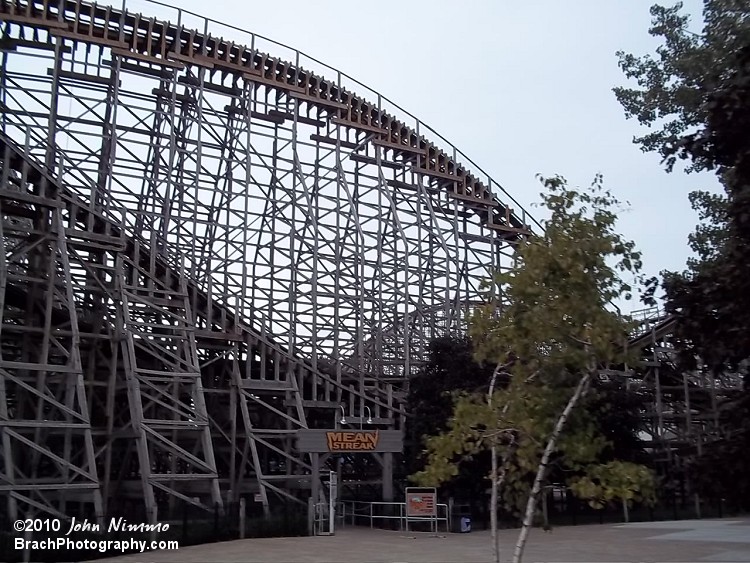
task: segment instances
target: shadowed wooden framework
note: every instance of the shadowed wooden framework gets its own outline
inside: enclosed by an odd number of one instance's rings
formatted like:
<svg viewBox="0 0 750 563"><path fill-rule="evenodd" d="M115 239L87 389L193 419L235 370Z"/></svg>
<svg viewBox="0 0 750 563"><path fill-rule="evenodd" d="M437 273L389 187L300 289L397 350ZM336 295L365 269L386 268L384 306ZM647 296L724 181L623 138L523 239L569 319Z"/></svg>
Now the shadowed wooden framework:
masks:
<svg viewBox="0 0 750 563"><path fill-rule="evenodd" d="M389 431L403 428L404 381L422 365L431 337L460 330L471 307L483 297L482 280L512 261L515 243L529 234L532 221L503 189L443 138L384 97L298 51L187 12L152 3L157 18L85 2L2 0L0 7L0 132L2 241L5 251L0 264L0 490L13 517L37 513L98 515L116 512L124 502L142 504L152 521L171 515L179 502L209 510L247 494L256 494L267 512L279 502L303 502L320 494L319 477L348 464L346 457L314 456L299 451L294 437L299 429L334 428L341 408L351 424ZM385 499L393 499L393 452L362 455L354 479Z"/></svg>

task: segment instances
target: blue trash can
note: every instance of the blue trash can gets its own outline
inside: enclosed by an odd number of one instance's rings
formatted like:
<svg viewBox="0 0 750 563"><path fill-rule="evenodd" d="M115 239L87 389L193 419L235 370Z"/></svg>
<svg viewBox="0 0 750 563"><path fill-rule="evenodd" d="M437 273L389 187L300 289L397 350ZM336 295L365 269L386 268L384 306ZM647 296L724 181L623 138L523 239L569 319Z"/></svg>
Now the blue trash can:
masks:
<svg viewBox="0 0 750 563"><path fill-rule="evenodd" d="M461 517L460 522L460 532L463 533L467 533L471 532L471 518L469 517Z"/></svg>

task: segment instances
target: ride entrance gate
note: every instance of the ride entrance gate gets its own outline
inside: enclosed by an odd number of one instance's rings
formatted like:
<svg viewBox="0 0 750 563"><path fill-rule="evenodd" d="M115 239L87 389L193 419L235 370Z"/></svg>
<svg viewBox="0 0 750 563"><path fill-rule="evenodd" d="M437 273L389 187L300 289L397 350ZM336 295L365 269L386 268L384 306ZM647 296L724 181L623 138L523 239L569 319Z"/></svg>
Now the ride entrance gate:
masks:
<svg viewBox="0 0 750 563"><path fill-rule="evenodd" d="M354 430L335 428L333 429L302 429L297 432L297 447L300 452L309 453L311 460L311 492L308 515L310 533L316 535L333 535L335 531L335 509L340 487L338 474L334 471L328 471L328 494L327 500L320 486L321 467L335 454L374 454L381 464L383 471L383 498L392 496L392 454L403 450L403 437L400 430L362 429Z"/></svg>
<svg viewBox="0 0 750 563"><path fill-rule="evenodd" d="M328 479L326 483L329 491L327 502L313 502L313 498L310 497L309 511L310 527L310 534L315 536L322 535L335 535L336 504L338 499L338 474L334 471L329 471Z"/></svg>

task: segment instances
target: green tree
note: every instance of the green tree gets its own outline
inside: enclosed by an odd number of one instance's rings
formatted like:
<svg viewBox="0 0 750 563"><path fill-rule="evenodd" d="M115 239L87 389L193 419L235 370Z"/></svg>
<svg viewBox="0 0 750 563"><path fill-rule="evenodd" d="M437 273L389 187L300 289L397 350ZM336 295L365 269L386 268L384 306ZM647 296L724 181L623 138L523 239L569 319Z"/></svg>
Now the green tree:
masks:
<svg viewBox="0 0 750 563"><path fill-rule="evenodd" d="M607 445L599 455L600 461L605 462L617 460L645 465L652 464L651 454L646 450L647 446L640 435L643 423L643 412L651 407L652 397L628 387L626 381L615 379L605 380L597 379L592 382L591 389L581 407L590 415L598 434L605 438Z"/></svg>
<svg viewBox="0 0 750 563"><path fill-rule="evenodd" d="M441 482L457 474L457 462L492 448L500 451L500 464L492 469L491 480L503 488L504 497L520 492L526 499L522 510L523 524L514 552L514 562L521 559L542 486L552 464L559 463L578 473L599 465L597 460L607 444L587 410L576 408L588 394L601 369L626 362L627 358L623 344L630 325L611 310L609 304L618 299L631 297L632 286L623 276L637 276L641 266L640 254L614 230L620 202L602 187L602 179L598 175L590 189L572 190L561 177L542 180L547 190L541 197L550 214L544 234L519 244L517 265L511 271L497 275L489 304L475 312L470 331L478 359L497 366L496 373L507 373L510 381L506 388L493 391L489 400L478 396L462 396L456 403L448 431L428 441L429 466L414 478L421 483Z"/></svg>
<svg viewBox="0 0 750 563"><path fill-rule="evenodd" d="M706 496L724 496L750 504L750 491L738 485L735 476L750 473L750 427L746 418L750 397L750 373L747 366L750 359L750 137L747 133L750 122L750 7L741 0L705 0L703 33L693 34L687 30L688 17L680 13L681 5L669 9L657 6L651 9L654 20L651 32L665 40L654 58L620 54L620 64L628 77L637 79L639 89L614 89L628 116L636 116L643 125L662 128L636 140L644 150L655 150L664 157L669 171L678 157L690 162L689 170L715 170L726 192L722 196L699 191L689 195L701 222L688 241L695 254L684 272L663 272L665 307L677 320L674 338L682 369L702 369L717 377L726 371L744 373L744 392L738 397L730 397L721 408L721 439L703 447L703 453L690 463L691 482ZM655 279L650 291L657 289Z"/></svg>
<svg viewBox="0 0 750 563"><path fill-rule="evenodd" d="M725 188L725 195L694 192L689 196L701 222L688 241L696 256L688 261L688 269L683 272L662 272L667 309L677 317L676 335L683 367L694 370L699 362L715 373L735 368L750 355L750 219L750 141L746 133L750 120L748 105L750 90L750 10L746 2L738 0L704 0L704 24L701 34L689 30L689 16L683 13L681 2L670 8L658 5L651 8L653 18L650 33L664 41L654 55L637 56L618 52L620 65L627 77L637 82L638 88L614 88L627 117L635 117L652 131L634 140L645 151L655 151L662 155L669 171L679 157L690 161L689 170L716 170ZM654 278L651 293L656 289Z"/></svg>
<svg viewBox="0 0 750 563"><path fill-rule="evenodd" d="M589 499L589 503L592 507L600 508L613 501L620 501L623 509L624 520L629 523L629 507L633 501L651 500L655 495L653 475L645 466L617 460L590 467L587 475L571 479L571 488L579 497Z"/></svg>
<svg viewBox="0 0 750 563"><path fill-rule="evenodd" d="M672 170L677 158L676 150L686 136L704 128L708 119L706 101L709 94L732 75L736 63L734 55L750 43L750 20L746 0L704 0L703 18L705 23L701 34L690 30L690 16L684 13L681 1L670 7L655 5L651 7L652 23L649 33L663 41L654 54L639 56L618 51L619 64L626 77L637 82L636 88L617 87L613 90L628 118L634 118L652 131L633 140L646 152L657 152L663 157L668 170ZM699 160L692 163L690 170L705 169L707 164Z"/></svg>
<svg viewBox="0 0 750 563"><path fill-rule="evenodd" d="M455 397L460 394L482 392L486 390L492 374L492 366L481 365L474 360L472 343L467 336L459 337L447 336L434 339L430 343L427 364L410 380L407 401L407 410L411 415L407 418L404 462L407 475L423 470L425 465L424 443L427 438L445 431L452 414ZM486 456L480 456L462 465L454 478L442 485L442 493L469 498L479 498L486 487L482 479L477 479L477 475L481 475L488 463Z"/></svg>
<svg viewBox="0 0 750 563"><path fill-rule="evenodd" d="M683 361L689 365L691 359L699 357L704 365L716 373L729 369L736 370L750 355L750 144L745 126L750 125L750 47L738 52L734 60L737 68L714 89L705 101L706 125L702 131L686 136L679 144L680 155L704 166L718 170L726 188L726 197L710 196L704 193L693 197L694 205L701 213L702 223L691 238L691 244L698 257L689 263L687 272L666 274L664 286L669 308L679 316L678 336L682 342Z"/></svg>
<svg viewBox="0 0 750 563"><path fill-rule="evenodd" d="M691 323L683 322L679 328L686 356L699 357L706 368L717 374L723 371L737 371L744 375L744 389L736 396L730 396L722 407L722 438L707 445L689 466L690 479L699 493L708 497L729 499L738 509L750 508L750 490L740 476L750 473L750 373L747 366L750 355L750 139L747 133L750 122L750 44L736 53L734 71L711 92L706 101L707 124L704 130L687 137L680 146L681 156L703 162L719 171L727 188L727 196L719 208L724 229L721 238L706 237L708 247L713 242L714 254L697 262L688 272L666 279L665 287L671 308L684 316L691 315ZM715 327L697 324L711 322Z"/></svg>
<svg viewBox="0 0 750 563"><path fill-rule="evenodd" d="M423 471L426 463L424 446L427 439L448 430L456 399L485 401L484 397L493 373L492 366L486 363L480 364L473 359L474 350L469 337L442 337L431 341L428 363L410 382L408 400L408 411L411 415L407 420L404 462L407 475ZM644 407L644 397L625 389L620 381L597 381L593 382L586 401L586 411L591 413L596 432L608 441L599 455L601 461L617 459L642 463L649 460L639 436L641 411ZM441 485L441 492L456 497L479 499L491 483L486 482L490 474L491 459L481 449L470 457L458 459L450 467L456 470ZM530 488L530 478L513 480L514 486L502 490L502 504L508 511L518 513L524 507ZM562 483L571 476L571 469L556 459L550 466L550 482ZM497 373L495 385L498 389L505 389L510 381L507 372ZM496 506L498 501L493 499L489 505ZM490 516L493 520L497 513L490 512Z"/></svg>

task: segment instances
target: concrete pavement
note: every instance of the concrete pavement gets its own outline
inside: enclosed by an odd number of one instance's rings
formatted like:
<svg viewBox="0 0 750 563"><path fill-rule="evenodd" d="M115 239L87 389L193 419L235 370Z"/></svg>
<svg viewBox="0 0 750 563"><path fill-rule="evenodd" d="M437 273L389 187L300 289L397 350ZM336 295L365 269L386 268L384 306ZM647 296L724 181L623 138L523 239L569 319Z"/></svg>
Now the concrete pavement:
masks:
<svg viewBox="0 0 750 563"><path fill-rule="evenodd" d="M441 534L437 537L424 533L409 533L348 527L340 530L332 537L270 538L240 540L186 547L173 552L161 551L102 560L111 563L132 563L136 562L175 563L344 563L355 562L400 563L453 563L492 562L489 532L483 531L466 534ZM653 563L660 562L703 562L750 563L750 519L720 519L687 521L637 523L622 525L595 525L559 527L550 532L534 529L530 535L524 559L525 563L540 562L603 562L610 563L632 561ZM500 530L502 561L508 561L519 530Z"/></svg>

